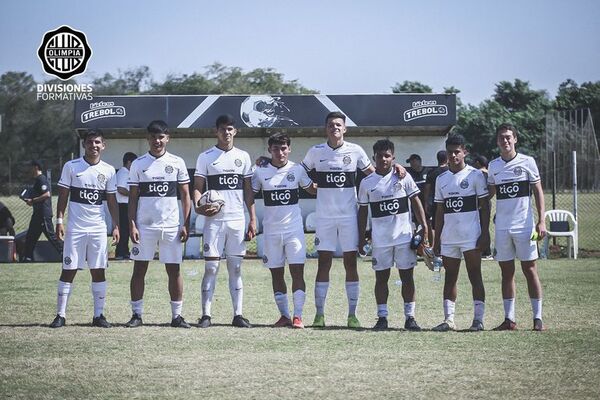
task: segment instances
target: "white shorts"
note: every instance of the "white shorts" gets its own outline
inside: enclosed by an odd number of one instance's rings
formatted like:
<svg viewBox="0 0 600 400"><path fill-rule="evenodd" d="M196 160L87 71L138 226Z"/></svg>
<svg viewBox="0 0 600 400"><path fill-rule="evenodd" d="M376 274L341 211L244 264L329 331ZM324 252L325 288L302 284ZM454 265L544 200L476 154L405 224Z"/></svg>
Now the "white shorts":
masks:
<svg viewBox="0 0 600 400"><path fill-rule="evenodd" d="M461 244L451 245L447 245L441 244L441 255L452 258L461 259L463 258L463 253L477 248L477 242L473 240L473 242Z"/></svg>
<svg viewBox="0 0 600 400"><path fill-rule="evenodd" d="M395 265L398 269L407 270L413 268L417 265L416 251L410 248L410 243L405 244L402 244L393 246L379 247L373 247L372 252L372 266L373 270L378 271L389 269Z"/></svg>
<svg viewBox="0 0 600 400"><path fill-rule="evenodd" d="M206 221L204 226L203 235L203 253L204 257L218 257L222 258L224 255L237 256L243 256L246 252L246 247L244 242L245 232L245 219L238 220L222 221Z"/></svg>
<svg viewBox="0 0 600 400"><path fill-rule="evenodd" d="M358 227L356 217L347 217L345 218L322 218L317 221L314 243L317 251L336 251L337 247L338 237L342 252L358 251Z"/></svg>
<svg viewBox="0 0 600 400"><path fill-rule="evenodd" d="M297 231L278 234L264 234L264 251L263 262L265 267L270 268L279 268L284 266L287 258L288 264L304 264L306 257L305 235L301 229Z"/></svg>
<svg viewBox="0 0 600 400"><path fill-rule="evenodd" d="M64 241L63 254L63 261L62 268L65 270L71 270L88 268L93 269L103 269L107 268L107 235L105 231L99 232L71 232L67 230Z"/></svg>
<svg viewBox="0 0 600 400"><path fill-rule="evenodd" d="M130 254L131 259L139 261L149 261L153 260L158 244L159 257L159 261L166 264L181 264L182 261L183 247L179 237L180 227L166 228L157 228L139 227L140 243L132 246Z"/></svg>
<svg viewBox="0 0 600 400"><path fill-rule="evenodd" d="M498 261L509 261L517 258L522 261L530 261L538 259L538 251L536 241L531 240L532 232L532 228L528 229L521 229L495 230L495 248L496 252L495 259Z"/></svg>

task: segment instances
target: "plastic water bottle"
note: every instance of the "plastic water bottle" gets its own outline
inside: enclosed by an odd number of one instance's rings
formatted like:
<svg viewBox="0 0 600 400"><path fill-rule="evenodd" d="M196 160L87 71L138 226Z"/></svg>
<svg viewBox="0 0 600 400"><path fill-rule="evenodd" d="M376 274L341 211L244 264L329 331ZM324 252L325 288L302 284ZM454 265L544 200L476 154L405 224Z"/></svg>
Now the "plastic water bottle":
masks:
<svg viewBox="0 0 600 400"><path fill-rule="evenodd" d="M416 234L412 239L410 244L410 248L414 250L418 248L418 247L421 243L423 239L421 235L420 234Z"/></svg>
<svg viewBox="0 0 600 400"><path fill-rule="evenodd" d="M363 247L363 253L366 257L367 256L371 255L372 251L372 247L370 243L366 243Z"/></svg>
<svg viewBox="0 0 600 400"><path fill-rule="evenodd" d="M433 268L434 274L432 280L432 281L437 282L441 281L441 276L442 260L441 258L436 256L433 260Z"/></svg>

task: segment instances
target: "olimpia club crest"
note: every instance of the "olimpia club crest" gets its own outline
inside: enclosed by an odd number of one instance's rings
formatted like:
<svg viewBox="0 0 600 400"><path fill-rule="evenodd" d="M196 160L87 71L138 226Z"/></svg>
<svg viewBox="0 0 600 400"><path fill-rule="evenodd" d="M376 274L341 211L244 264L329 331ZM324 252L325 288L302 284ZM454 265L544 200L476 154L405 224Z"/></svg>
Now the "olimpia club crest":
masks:
<svg viewBox="0 0 600 400"><path fill-rule="evenodd" d="M55 30L46 32L38 49L38 56L46 73L57 77L62 80L67 80L73 77L84 73L88 62L92 54L92 51L88 44L86 36L83 32L77 31L66 25L63 25Z"/></svg>

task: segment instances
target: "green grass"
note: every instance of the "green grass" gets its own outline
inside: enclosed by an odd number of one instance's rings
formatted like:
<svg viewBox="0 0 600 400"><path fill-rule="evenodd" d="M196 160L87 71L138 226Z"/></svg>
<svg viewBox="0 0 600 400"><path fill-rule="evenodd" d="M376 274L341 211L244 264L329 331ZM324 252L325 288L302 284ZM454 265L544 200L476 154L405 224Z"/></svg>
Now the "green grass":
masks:
<svg viewBox="0 0 600 400"><path fill-rule="evenodd" d="M244 330L230 327L231 311L225 268L220 272L213 310L214 327L207 329L176 330L167 327L170 315L164 267L152 262L147 278L144 327L132 331L119 326L106 330L90 328L92 306L89 272L79 272L68 309L66 329L52 330L44 326L54 317L56 285L60 267L56 264L0 264L0 398L352 398L513 398L598 398L600 394L600 320L597 316L600 305L600 264L597 259L569 260L568 259L540 261L540 273L545 292L544 313L548 331L541 333L531 332L531 311L522 274L517 277L517 316L520 330L516 332L448 333L404 333L400 290L391 279L390 322L394 329L386 332L344 329L347 308L343 285L343 268L336 259L326 309L328 329L274 329L269 327L278 317L270 286L270 274L255 260L244 262L245 315L259 327ZM416 268L417 320L426 329L441 322L442 283L431 282L431 273L421 264ZM109 286L106 314L110 322L122 324L129 319L129 280L132 263L112 263L108 272ZM187 261L183 264L185 287L183 315L194 323L200 314L199 293L203 263ZM484 262L484 278L487 292L486 329L490 329L503 320L498 267L494 262ZM369 327L376 321L371 265L359 260L362 288L358 315L364 326ZM473 316L468 278L463 268L460 279L456 321L460 330L468 327ZM305 271L308 292L304 320L309 325L314 315L313 289L316 261L310 260Z"/></svg>

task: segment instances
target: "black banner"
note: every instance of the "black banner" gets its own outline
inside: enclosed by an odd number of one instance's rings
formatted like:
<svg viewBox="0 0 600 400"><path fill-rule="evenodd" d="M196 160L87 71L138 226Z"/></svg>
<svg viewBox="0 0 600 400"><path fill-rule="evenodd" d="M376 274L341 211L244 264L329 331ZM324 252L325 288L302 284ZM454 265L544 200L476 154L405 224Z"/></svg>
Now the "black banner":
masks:
<svg viewBox="0 0 600 400"><path fill-rule="evenodd" d="M160 182L139 182L139 197L177 197L177 182L173 181L166 181Z"/></svg>
<svg viewBox="0 0 600 400"><path fill-rule="evenodd" d="M400 197L402 198L397 198L375 202L370 203L371 213L372 218L377 218L406 213L409 211L408 197Z"/></svg>
<svg viewBox="0 0 600 400"><path fill-rule="evenodd" d="M507 199L521 197L530 197L530 183L527 181L518 181L516 182L504 183L496 185L496 195L498 200L502 200Z"/></svg>
<svg viewBox="0 0 600 400"><path fill-rule="evenodd" d="M243 190L243 184L244 176L240 174L220 174L218 175L211 175L207 176L208 189L213 190Z"/></svg>
<svg viewBox="0 0 600 400"><path fill-rule="evenodd" d="M469 196L465 196L449 197L444 200L444 213L458 213L476 211L478 208L476 195Z"/></svg>
<svg viewBox="0 0 600 400"><path fill-rule="evenodd" d="M70 201L83 204L92 205L102 205L102 203L106 198L106 194L104 190L92 189L85 188L71 187L70 190Z"/></svg>
<svg viewBox="0 0 600 400"><path fill-rule="evenodd" d="M355 187L356 176L356 172L332 172L316 171L317 179L317 184L319 188L346 188Z"/></svg>
<svg viewBox="0 0 600 400"><path fill-rule="evenodd" d="M263 191L263 197L265 206L281 206L298 204L298 188L294 189L287 189Z"/></svg>

